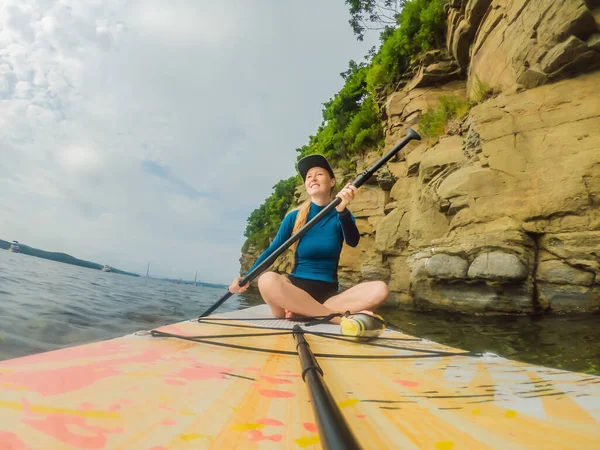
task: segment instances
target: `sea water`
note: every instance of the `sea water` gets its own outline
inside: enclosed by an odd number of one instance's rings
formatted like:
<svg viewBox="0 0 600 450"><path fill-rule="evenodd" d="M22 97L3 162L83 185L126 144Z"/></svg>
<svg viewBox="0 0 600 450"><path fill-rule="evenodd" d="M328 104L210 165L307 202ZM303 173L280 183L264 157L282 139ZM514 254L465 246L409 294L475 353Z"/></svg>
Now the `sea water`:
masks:
<svg viewBox="0 0 600 450"><path fill-rule="evenodd" d="M12 358L112 338L142 330L148 330L198 316L226 293L226 289L182 284L146 277L133 277L84 268L0 250L0 360ZM600 314L547 315L539 317L523 316L476 316L453 314L407 312L392 308L382 308L377 312L407 333L466 350L481 352L487 351L509 358L540 365L600 375ZM219 308L220 313L263 303L255 290L232 297Z"/></svg>

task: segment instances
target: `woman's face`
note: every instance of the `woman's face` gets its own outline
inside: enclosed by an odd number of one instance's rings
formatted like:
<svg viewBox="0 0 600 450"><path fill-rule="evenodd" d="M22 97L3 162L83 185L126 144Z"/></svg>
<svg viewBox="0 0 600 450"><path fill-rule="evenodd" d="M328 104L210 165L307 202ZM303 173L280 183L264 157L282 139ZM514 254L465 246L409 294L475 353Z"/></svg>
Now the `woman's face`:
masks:
<svg viewBox="0 0 600 450"><path fill-rule="evenodd" d="M333 186L335 185L335 179L331 177L327 170L319 167L313 167L307 172L305 182L305 187L309 196L320 195L329 195Z"/></svg>

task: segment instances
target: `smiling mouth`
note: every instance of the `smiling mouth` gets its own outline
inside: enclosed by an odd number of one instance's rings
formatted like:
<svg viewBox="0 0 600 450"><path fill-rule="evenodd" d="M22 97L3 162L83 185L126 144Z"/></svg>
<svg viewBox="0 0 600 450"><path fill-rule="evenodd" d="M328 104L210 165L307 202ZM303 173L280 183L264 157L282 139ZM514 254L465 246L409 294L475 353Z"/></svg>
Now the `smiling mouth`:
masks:
<svg viewBox="0 0 600 450"><path fill-rule="evenodd" d="M310 188L312 188L316 186L316 187L320 186L317 184L314 184L310 185Z"/></svg>

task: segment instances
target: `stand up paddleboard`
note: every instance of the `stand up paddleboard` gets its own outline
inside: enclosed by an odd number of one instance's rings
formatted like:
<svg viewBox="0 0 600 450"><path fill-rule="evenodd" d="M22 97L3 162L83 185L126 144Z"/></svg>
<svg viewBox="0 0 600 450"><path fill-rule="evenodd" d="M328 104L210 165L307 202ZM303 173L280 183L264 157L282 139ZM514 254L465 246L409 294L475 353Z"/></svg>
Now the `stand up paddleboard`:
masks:
<svg viewBox="0 0 600 450"><path fill-rule="evenodd" d="M362 341L339 334L339 326L272 319L267 305L191 320L110 340L0 362L0 449L276 449L358 448L373 449L593 449L600 444L600 377L547 368L509 360L490 354L475 354L389 330L372 340ZM307 385L318 377L335 404L329 405ZM330 433L337 420L348 426L346 431ZM298 357L306 349L312 356Z"/></svg>

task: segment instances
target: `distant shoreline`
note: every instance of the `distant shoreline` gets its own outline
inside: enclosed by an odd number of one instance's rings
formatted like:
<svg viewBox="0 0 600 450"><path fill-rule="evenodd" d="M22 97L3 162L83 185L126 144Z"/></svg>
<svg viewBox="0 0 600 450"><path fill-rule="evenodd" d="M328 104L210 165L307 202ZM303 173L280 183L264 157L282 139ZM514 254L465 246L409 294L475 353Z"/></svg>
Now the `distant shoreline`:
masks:
<svg viewBox="0 0 600 450"><path fill-rule="evenodd" d="M178 279L180 280L170 278L150 277L151 278L159 280L166 281L178 284L194 285L195 284L199 286L206 287L216 288L221 289L227 288L228 286L223 284L204 282L200 281L194 282L195 281L186 280Z"/></svg>
<svg viewBox="0 0 600 450"><path fill-rule="evenodd" d="M19 243L19 253L31 256L54 261L61 263L97 270L101 270L104 265L76 258L68 254L57 252L50 252L32 247ZM153 279L182 284L194 284L193 281L160 277L151 277ZM198 281L195 283L199 286L217 288L227 288L228 285ZM142 276L139 274L123 271L111 266L111 273L116 273L129 276L138 277ZM0 249L9 250L11 242L0 239Z"/></svg>
<svg viewBox="0 0 600 450"><path fill-rule="evenodd" d="M67 264L98 270L102 269L103 265L88 261L79 259L67 254L59 252L50 252L32 247L19 243L19 253ZM111 267L111 272L131 276L138 277L141 275L124 271ZM0 239L0 249L9 250L11 243Z"/></svg>

